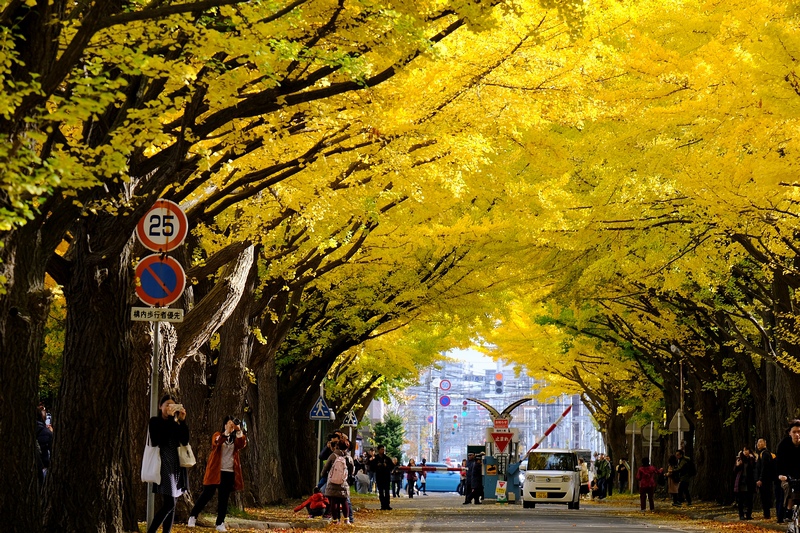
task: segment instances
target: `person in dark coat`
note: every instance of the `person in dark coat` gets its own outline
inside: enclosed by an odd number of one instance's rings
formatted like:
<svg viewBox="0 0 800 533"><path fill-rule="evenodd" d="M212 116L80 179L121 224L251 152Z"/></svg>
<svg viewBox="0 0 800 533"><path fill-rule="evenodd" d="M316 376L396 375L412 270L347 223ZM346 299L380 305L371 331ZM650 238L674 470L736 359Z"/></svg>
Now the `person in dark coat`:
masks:
<svg viewBox="0 0 800 533"><path fill-rule="evenodd" d="M417 479L417 472L410 470L406 474L407 484L407 492L409 498L413 498ZM416 467L416 462L414 458L410 458L407 467Z"/></svg>
<svg viewBox="0 0 800 533"><path fill-rule="evenodd" d="M475 453L468 453L468 456L466 466L466 472L464 492L465 496L465 500L462 504L467 504L471 503L471 497L472 483L471 485L472 471L474 466L475 460Z"/></svg>
<svg viewBox="0 0 800 533"><path fill-rule="evenodd" d="M480 504L483 494L483 471L482 457L479 455L475 457L473 466L469 475L471 490L468 497L467 503Z"/></svg>
<svg viewBox="0 0 800 533"><path fill-rule="evenodd" d="M36 437L40 450L41 465L43 469L43 477L50 465L53 436L52 432L46 423L46 410L37 406L35 421L36 427L35 431Z"/></svg>
<svg viewBox="0 0 800 533"><path fill-rule="evenodd" d="M160 415L152 417L149 422L149 433L151 446L159 447L161 463L161 484L153 484L153 492L162 496L162 506L155 514L152 522L147 529L147 533L155 533L159 527L163 525L163 533L170 533L173 524L175 507L178 498L188 490L188 478L186 469L180 466L178 454L178 447L189 443L189 429L185 422L186 412L182 405L176 404L175 399L172 395L167 394L161 398L159 403Z"/></svg>
<svg viewBox="0 0 800 533"><path fill-rule="evenodd" d="M398 458L396 456L393 460L393 468L391 478L392 496L396 498L400 498L400 492L402 488L402 483L404 475L403 471L400 468L401 465Z"/></svg>
<svg viewBox="0 0 800 533"><path fill-rule="evenodd" d="M766 440L762 438L757 441L755 477L757 490L759 491L762 505L763 515L765 519L771 518L770 511L773 505L773 489L777 476L775 466L775 461L771 453L767 448Z"/></svg>
<svg viewBox="0 0 800 533"><path fill-rule="evenodd" d="M788 514L797 498L796 494L793 495L790 487L789 480L800 480L800 419L794 419L789 425L787 431L787 435L779 444L776 450L777 460L777 472L784 494L784 514Z"/></svg>
<svg viewBox="0 0 800 533"><path fill-rule="evenodd" d="M752 520L752 514L753 500L755 489L755 462L753 453L746 445L741 452L737 456L734 468L735 479L734 482L734 492L736 496L740 520Z"/></svg>
<svg viewBox="0 0 800 533"><path fill-rule="evenodd" d="M381 510L391 510L390 503L390 491L391 475L395 465L391 458L385 454L385 445L379 445L377 449L377 453L369 462L369 469L375 473L376 486L378 491L381 506Z"/></svg>

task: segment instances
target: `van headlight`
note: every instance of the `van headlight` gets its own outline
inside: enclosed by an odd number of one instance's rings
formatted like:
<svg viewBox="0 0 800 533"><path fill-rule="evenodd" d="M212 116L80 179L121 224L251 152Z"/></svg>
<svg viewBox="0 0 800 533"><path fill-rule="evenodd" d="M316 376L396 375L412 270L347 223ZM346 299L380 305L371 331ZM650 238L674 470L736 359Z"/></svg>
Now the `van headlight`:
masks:
<svg viewBox="0 0 800 533"><path fill-rule="evenodd" d="M571 477L567 475L563 476L562 477L562 481L565 482L569 482L571 479Z"/></svg>

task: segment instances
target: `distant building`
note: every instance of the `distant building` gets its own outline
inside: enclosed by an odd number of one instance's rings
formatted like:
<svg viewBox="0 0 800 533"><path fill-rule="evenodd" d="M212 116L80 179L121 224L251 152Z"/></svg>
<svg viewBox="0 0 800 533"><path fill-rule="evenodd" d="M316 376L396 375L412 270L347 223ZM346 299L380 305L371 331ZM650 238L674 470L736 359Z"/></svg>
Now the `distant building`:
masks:
<svg viewBox="0 0 800 533"><path fill-rule="evenodd" d="M513 367L497 363L495 369L475 368L471 362L445 362L440 369L431 368L420 376L420 384L402 391L402 399L394 399L392 408L403 415L406 422L407 443L405 453L410 457L431 459L435 453L434 420L440 429L439 460L451 459L458 460L465 457L467 444L484 444L486 429L493 426L489 411L466 398L483 400L500 411L516 400L535 394L539 382L525 375L516 376ZM550 403L543 403L533 400L513 410L511 426L519 429L520 449L523 453L534 444L572 403L572 410L563 421L542 443L542 447L589 449L593 451L604 451L604 445L596 424L579 398L565 395ZM445 379L442 388L435 386Z"/></svg>

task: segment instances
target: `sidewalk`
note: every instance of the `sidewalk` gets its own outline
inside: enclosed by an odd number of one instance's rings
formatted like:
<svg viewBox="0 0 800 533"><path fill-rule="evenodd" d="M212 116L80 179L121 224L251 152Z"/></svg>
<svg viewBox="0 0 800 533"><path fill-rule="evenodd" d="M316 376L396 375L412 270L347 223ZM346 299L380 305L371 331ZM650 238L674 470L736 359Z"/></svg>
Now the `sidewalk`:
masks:
<svg viewBox="0 0 800 533"><path fill-rule="evenodd" d="M655 501L655 513L647 512L643 515L639 510L639 495L623 494L616 494L602 501L586 501L587 507L594 506L603 507L610 511L632 517L643 517L662 518L673 523L681 518L686 520L726 524L728 529L733 529L737 525L742 525L742 530L751 531L761 530L787 532L787 524L777 524L773 508L772 519L763 519L763 512L759 509L753 511L753 520L745 521L740 521L738 517L738 511L735 505L724 506L714 502L693 502L692 506L683 505L679 507L672 506L671 501L667 499L657 497Z"/></svg>

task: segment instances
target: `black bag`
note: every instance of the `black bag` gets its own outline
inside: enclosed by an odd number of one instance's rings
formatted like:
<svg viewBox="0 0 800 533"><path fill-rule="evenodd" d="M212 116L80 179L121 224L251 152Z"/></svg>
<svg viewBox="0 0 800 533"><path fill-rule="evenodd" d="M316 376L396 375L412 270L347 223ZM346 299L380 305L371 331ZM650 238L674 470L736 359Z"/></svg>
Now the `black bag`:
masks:
<svg viewBox="0 0 800 533"><path fill-rule="evenodd" d="M663 472L663 471L658 473L657 478L656 480L658 485L664 486L666 483L666 476Z"/></svg>

